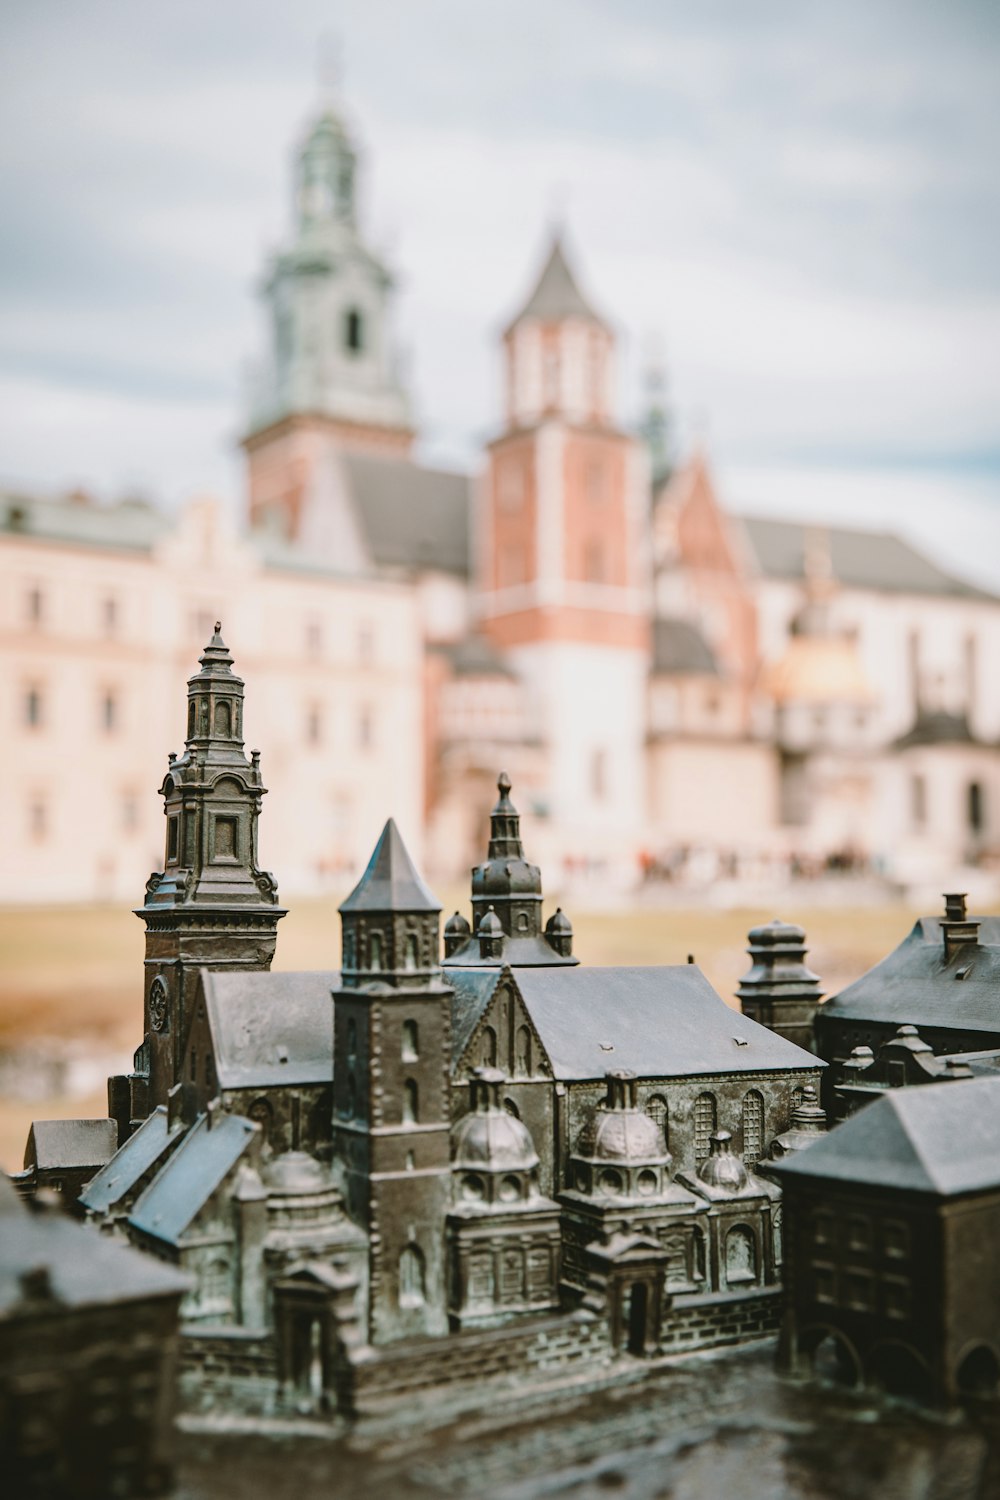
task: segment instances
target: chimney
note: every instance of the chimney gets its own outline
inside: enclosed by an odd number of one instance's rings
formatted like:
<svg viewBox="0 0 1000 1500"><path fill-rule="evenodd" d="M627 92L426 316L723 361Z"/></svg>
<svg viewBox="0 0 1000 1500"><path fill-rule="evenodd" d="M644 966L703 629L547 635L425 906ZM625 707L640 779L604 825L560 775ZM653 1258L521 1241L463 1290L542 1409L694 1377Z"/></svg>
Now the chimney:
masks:
<svg viewBox="0 0 1000 1500"><path fill-rule="evenodd" d="M941 922L946 964L964 946L978 944L979 920L967 918L966 895L962 893L947 893L945 897L945 915Z"/></svg>

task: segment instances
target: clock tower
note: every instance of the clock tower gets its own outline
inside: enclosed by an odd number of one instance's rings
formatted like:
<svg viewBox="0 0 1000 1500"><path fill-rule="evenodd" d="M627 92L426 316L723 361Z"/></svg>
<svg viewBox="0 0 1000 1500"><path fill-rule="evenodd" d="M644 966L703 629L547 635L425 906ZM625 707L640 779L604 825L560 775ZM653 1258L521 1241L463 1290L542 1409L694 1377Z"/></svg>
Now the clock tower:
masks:
<svg viewBox="0 0 1000 1500"><path fill-rule="evenodd" d="M233 660L217 626L200 659L200 670L188 679L186 742L182 756L169 755L169 769L160 789L166 818L164 866L147 880L145 903L135 912L145 923L144 1041L136 1053L132 1075L109 1079L109 1113L119 1122L119 1143L181 1082L196 1083L211 1096L214 1080L205 1077L206 1058L185 1053L200 968L235 970L268 970L275 950L277 922L286 913L278 904L276 879L258 867L258 820L264 789L257 750L246 757L243 740L244 683L232 670Z"/></svg>

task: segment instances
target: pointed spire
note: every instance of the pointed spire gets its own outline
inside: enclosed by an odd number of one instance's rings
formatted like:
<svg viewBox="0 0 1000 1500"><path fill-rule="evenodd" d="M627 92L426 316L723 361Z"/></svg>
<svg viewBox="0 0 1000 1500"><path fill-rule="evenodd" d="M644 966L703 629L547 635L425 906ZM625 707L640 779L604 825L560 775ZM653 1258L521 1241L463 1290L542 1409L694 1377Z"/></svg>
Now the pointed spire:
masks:
<svg viewBox="0 0 1000 1500"><path fill-rule="evenodd" d="M507 773L503 770L497 780L499 798L491 813L491 836L488 851L488 860L505 859L524 859L524 851L520 836L520 817L510 798L511 780Z"/></svg>
<svg viewBox="0 0 1000 1500"><path fill-rule="evenodd" d="M575 318L607 327L605 320L601 318L584 296L579 287L567 260L561 234L558 230L553 236L548 256L540 276L528 300L509 326L508 330L524 320L531 319L549 323Z"/></svg>
<svg viewBox="0 0 1000 1500"><path fill-rule="evenodd" d="M366 911L387 912L440 912L441 906L416 869L394 821L391 817L386 823L365 871L357 885L339 908L341 914Z"/></svg>
<svg viewBox="0 0 1000 1500"><path fill-rule="evenodd" d="M225 671L231 671L234 659L224 641L221 634L222 627L220 621L216 621L213 634L199 659L204 674L208 673L213 669L219 669Z"/></svg>

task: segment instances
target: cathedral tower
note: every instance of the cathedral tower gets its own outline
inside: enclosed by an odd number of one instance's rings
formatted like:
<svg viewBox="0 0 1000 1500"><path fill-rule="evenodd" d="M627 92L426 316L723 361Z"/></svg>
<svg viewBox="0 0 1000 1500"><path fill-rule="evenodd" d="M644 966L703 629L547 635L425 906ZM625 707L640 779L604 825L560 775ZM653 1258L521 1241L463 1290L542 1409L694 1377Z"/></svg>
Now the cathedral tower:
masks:
<svg viewBox="0 0 1000 1500"><path fill-rule="evenodd" d="M439 962L440 906L415 870L394 822L388 821L358 886L342 905L342 988L336 992L334 1010L334 1155L345 1164L348 1205L353 1217L370 1235L369 1339L378 1345L402 1337L448 1332L444 1231L450 1191L450 988L443 982Z"/></svg>
<svg viewBox="0 0 1000 1500"><path fill-rule="evenodd" d="M294 241L270 265L263 288L269 314L269 358L244 446L248 455L251 521L276 526L287 535L296 535L306 494L331 437L342 447L405 454L413 441L409 404L399 378L389 327L389 303L393 285L391 274L363 238L357 223L357 150L340 115L328 108L316 119L297 157Z"/></svg>
<svg viewBox="0 0 1000 1500"><path fill-rule="evenodd" d="M477 533L478 607L486 633L505 652L528 687L549 758L545 800L563 846L587 856L606 856L639 840L643 806L645 703L649 635L648 460L643 444L617 428L612 415L615 335L581 293L557 236L533 294L504 334L506 421L504 433L491 444Z"/></svg>
<svg viewBox="0 0 1000 1500"><path fill-rule="evenodd" d="M109 1079L109 1111L119 1122L119 1141L126 1139L131 1123L146 1117L178 1082L193 1081L211 1089L212 1080L204 1078L205 1059L184 1054L199 969L268 970L275 950L277 922L285 913L278 905L275 878L258 867L257 823L264 793L257 750L247 759L243 746L244 683L232 670L233 660L217 626L200 659L200 670L188 679L187 734L183 755L169 755L169 769L161 787L166 821L164 868L148 878L145 903L136 913L145 923L144 1042L137 1052L132 1077Z"/></svg>

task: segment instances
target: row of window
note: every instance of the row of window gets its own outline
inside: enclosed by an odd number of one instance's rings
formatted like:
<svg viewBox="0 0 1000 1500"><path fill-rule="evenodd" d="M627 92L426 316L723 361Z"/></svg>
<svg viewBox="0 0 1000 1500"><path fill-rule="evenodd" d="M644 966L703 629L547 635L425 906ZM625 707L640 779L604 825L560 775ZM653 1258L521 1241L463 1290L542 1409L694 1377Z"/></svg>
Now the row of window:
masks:
<svg viewBox="0 0 1000 1500"><path fill-rule="evenodd" d="M859 1212L837 1215L825 1209L814 1211L812 1222L812 1242L817 1247L837 1246L852 1252L866 1254L878 1252L888 1260L906 1260L910 1254L910 1229L905 1221L894 1219L874 1219L870 1216Z"/></svg>
<svg viewBox="0 0 1000 1500"><path fill-rule="evenodd" d="M910 1316L912 1308L912 1288L908 1277L898 1274L877 1275L871 1270L859 1267L842 1268L827 1262L814 1261L811 1267L814 1299L819 1303L864 1313L874 1313L880 1311L889 1318L904 1319Z"/></svg>
<svg viewBox="0 0 1000 1500"><path fill-rule="evenodd" d="M36 844L46 843L53 831L52 807L50 795L40 791L29 795L24 803L25 831L29 841ZM139 800L138 794L129 788L119 793L117 799L118 825L122 833L129 834L137 831L140 823Z"/></svg>
<svg viewBox="0 0 1000 1500"><path fill-rule="evenodd" d="M26 624L36 629L43 628L50 618L50 598L40 584L31 584L24 590L22 618ZM120 598L110 593L100 597L96 604L95 623L102 634L109 639L118 636L123 621L123 611ZM305 655L312 660L319 659L324 653L326 637L324 622L318 615L308 615L303 622L302 642ZM373 621L361 621L357 626L354 655L358 665L371 666L376 658L376 629ZM214 630L215 612L199 607L190 613L188 624L191 640L203 646ZM74 624L77 629L81 621L74 611ZM343 639L338 632L338 643Z"/></svg>

